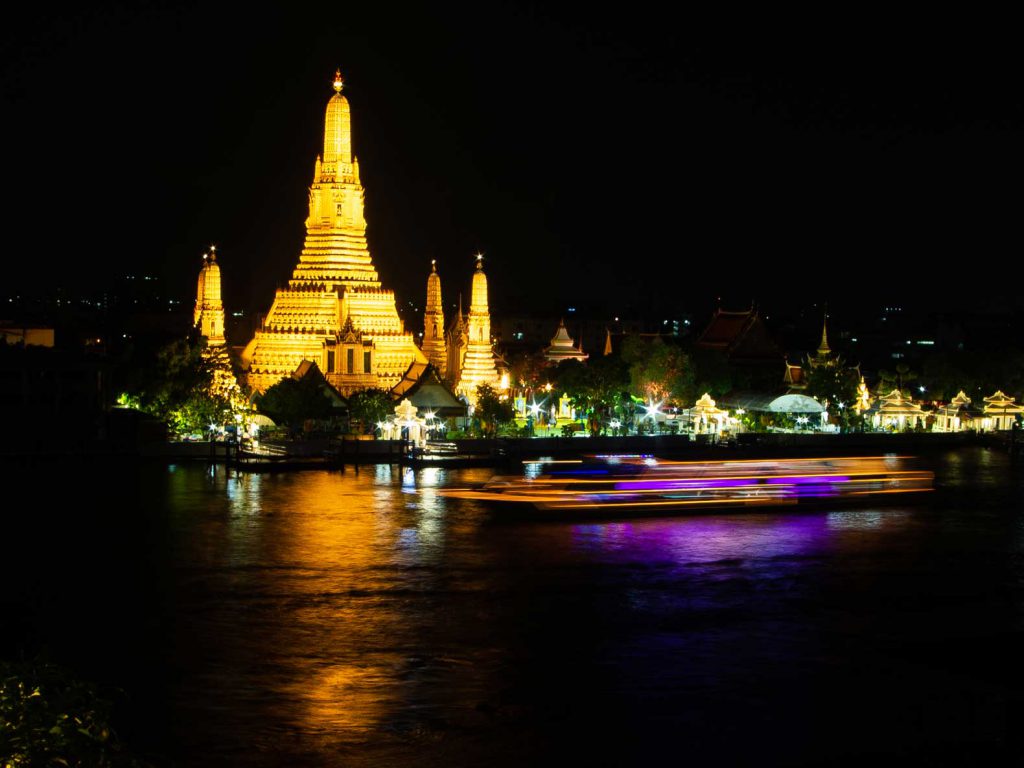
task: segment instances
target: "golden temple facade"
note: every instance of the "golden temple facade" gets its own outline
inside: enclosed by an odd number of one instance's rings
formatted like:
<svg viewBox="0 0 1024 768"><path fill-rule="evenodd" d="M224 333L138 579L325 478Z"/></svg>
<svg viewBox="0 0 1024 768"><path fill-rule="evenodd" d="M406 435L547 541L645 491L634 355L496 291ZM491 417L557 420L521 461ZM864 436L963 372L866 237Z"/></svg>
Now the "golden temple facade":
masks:
<svg viewBox="0 0 1024 768"><path fill-rule="evenodd" d="M305 242L288 285L278 290L264 322L242 355L251 389L261 392L294 372L305 359L316 363L328 381L344 395L366 387L392 388L413 362L427 362L399 317L393 291L384 289L372 262L367 243L363 188L360 181L358 160L352 153L350 104L342 93L343 81L337 72L333 84L335 93L328 102L325 119L323 156L316 159L313 182L310 188Z"/></svg>
<svg viewBox="0 0 1024 768"><path fill-rule="evenodd" d="M421 349L440 376L444 378L447 367L447 351L445 339L445 328L440 278L436 268L436 261L431 262L432 267L427 284L427 300L424 315L424 333Z"/></svg>
<svg viewBox="0 0 1024 768"><path fill-rule="evenodd" d="M498 390L501 385L501 380L497 372L490 330L490 324L487 279L482 267L482 256L478 255L476 269L473 277L470 309L465 331L466 341L465 350L455 387L456 393L465 396L468 401L475 405L478 385L487 384Z"/></svg>
<svg viewBox="0 0 1024 768"><path fill-rule="evenodd" d="M194 311L194 324L199 330L200 335L206 338L208 346L221 346L225 344L224 329L225 316L221 296L221 278L219 266L216 262L216 246L211 246L210 253L203 256L204 262L198 278L197 295Z"/></svg>

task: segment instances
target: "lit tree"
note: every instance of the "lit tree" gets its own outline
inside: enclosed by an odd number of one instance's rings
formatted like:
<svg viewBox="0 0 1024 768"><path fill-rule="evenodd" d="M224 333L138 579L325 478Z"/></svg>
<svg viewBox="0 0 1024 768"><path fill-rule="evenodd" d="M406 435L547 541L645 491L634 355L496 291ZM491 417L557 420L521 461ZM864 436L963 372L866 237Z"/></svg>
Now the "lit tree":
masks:
<svg viewBox="0 0 1024 768"><path fill-rule="evenodd" d="M664 402L671 399L682 401L691 399L694 391L694 371L687 355L678 346L667 344L658 337L650 339L627 335L622 348L622 359L629 367L630 392L645 402Z"/></svg>
<svg viewBox="0 0 1024 768"><path fill-rule="evenodd" d="M232 407L246 403L241 392L215 385L215 364L202 354L201 347L181 338L158 349L148 365L137 366L133 379L118 399L120 403L133 406L164 421L175 435L185 435L205 432L211 424L220 425L233 423Z"/></svg>
<svg viewBox="0 0 1024 768"><path fill-rule="evenodd" d="M586 365L575 360L564 361L552 372L559 390L566 393L577 411L586 415L588 429L592 435L600 434L617 409L624 410L632 407L628 392L629 374L625 364L614 355L592 358Z"/></svg>
<svg viewBox="0 0 1024 768"><path fill-rule="evenodd" d="M823 404L842 427L849 427L851 419L858 415L855 406L858 400L858 385L860 381L855 369L849 368L842 364L841 359L832 362L809 366L806 373L807 393Z"/></svg>
<svg viewBox="0 0 1024 768"><path fill-rule="evenodd" d="M394 400L387 390L370 388L354 392L349 398L348 403L350 423L350 429L365 434L372 434L378 423L383 421L394 412Z"/></svg>
<svg viewBox="0 0 1024 768"><path fill-rule="evenodd" d="M485 436L492 437L496 435L500 426L513 422L515 414L511 403L500 398L495 390L489 384L482 384L477 387L477 401L474 417L479 420L481 431Z"/></svg>

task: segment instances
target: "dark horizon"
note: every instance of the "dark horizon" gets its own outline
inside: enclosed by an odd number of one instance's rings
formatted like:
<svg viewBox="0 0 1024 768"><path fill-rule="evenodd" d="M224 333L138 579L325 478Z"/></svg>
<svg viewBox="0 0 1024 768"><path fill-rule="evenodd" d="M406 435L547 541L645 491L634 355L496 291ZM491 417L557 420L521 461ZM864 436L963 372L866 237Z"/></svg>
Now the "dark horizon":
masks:
<svg viewBox="0 0 1024 768"><path fill-rule="evenodd" d="M1024 171L1019 135L1024 122L1011 51L987 41L950 45L874 36L825 39L796 46L767 42L701 43L642 13L620 18L506 4L494 9L407 9L400 25L381 12L356 11L335 24L319 23L312 14L279 9L257 18L232 9L156 5L28 12L3 35L3 141L16 150L7 170L17 199L8 212L8 287L39 283L103 287L128 270L158 275L172 294L190 297L205 247L218 244L227 306L266 312L275 286L287 280L302 248L306 202L334 68L342 68L353 113L354 148L362 169L371 252L384 285L396 291L399 305L422 301L430 260L437 258L447 303L468 290L475 251L484 252L495 312L559 314L572 305L606 311L702 312L719 302L727 308L805 306L821 301L838 308L896 303L933 310L1022 309L1013 281L995 275L1014 255L1016 199L1009 182Z"/></svg>

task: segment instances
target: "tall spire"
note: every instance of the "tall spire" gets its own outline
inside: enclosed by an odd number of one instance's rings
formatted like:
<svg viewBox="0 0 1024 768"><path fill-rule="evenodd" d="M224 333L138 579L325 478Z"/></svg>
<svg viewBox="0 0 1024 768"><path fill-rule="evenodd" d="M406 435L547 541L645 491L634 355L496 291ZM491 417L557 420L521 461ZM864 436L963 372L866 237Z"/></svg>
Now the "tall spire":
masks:
<svg viewBox="0 0 1024 768"><path fill-rule="evenodd" d="M456 391L466 396L470 402L475 404L477 386L485 383L497 388L501 382L497 373L490 334L490 319L488 305L488 287L487 278L482 268L483 255L479 253L476 256L476 268L472 281L471 303L468 324L468 341L464 365L459 375L459 380Z"/></svg>
<svg viewBox="0 0 1024 768"><path fill-rule="evenodd" d="M200 334L205 337L210 346L224 345L224 312L221 297L221 281L220 268L216 261L216 247L211 245L210 252L203 255L203 264L198 278L197 295L194 313L194 324L199 327Z"/></svg>
<svg viewBox="0 0 1024 768"><path fill-rule="evenodd" d="M444 321L442 295L440 278L436 268L436 260L431 260L431 272L428 277L427 284L427 299L424 315L424 327L422 347L423 352L441 376L445 375L447 364L447 353L444 335Z"/></svg>
<svg viewBox="0 0 1024 768"><path fill-rule="evenodd" d="M348 102L341 92L344 84L339 69L335 75L333 82L335 93L328 102L325 118L323 165L331 168L332 172L337 173L333 168L335 164L352 164L351 141L351 114Z"/></svg>
<svg viewBox="0 0 1024 768"><path fill-rule="evenodd" d="M487 278L482 268L483 255L479 253L476 256L476 270L473 276L472 286L470 314L483 314L488 313L488 293Z"/></svg>
<svg viewBox="0 0 1024 768"><path fill-rule="evenodd" d="M828 342L827 335L827 304L823 316L823 325L821 341L817 353L819 357L823 357L828 356L831 352Z"/></svg>

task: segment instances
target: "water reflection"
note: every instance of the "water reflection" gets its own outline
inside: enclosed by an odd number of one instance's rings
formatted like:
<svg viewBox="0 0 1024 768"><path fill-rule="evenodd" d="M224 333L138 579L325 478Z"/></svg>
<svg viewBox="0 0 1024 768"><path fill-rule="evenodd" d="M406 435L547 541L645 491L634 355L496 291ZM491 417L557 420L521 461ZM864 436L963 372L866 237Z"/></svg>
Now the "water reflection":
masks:
<svg viewBox="0 0 1024 768"><path fill-rule="evenodd" d="M584 551L601 554L613 560L663 561L667 559L680 563L703 562L721 560L750 560L791 556L823 555L835 546L843 531L896 531L907 523L908 511L895 509L875 510L845 510L806 514L781 513L683 517L665 520L642 520L625 523L572 525L574 547Z"/></svg>
<svg viewBox="0 0 1024 768"><path fill-rule="evenodd" d="M1022 477L1004 457L963 454L942 464L938 491L926 506L710 515L579 524L566 522L495 523L478 501L442 497L440 490L485 482L491 471L362 467L359 471L240 475L193 465L164 468L146 480L124 515L140 531L138 563L151 570L139 589L121 574L94 585L95 566L79 554L101 545L114 526L76 527L77 540L59 549L74 568L51 567L61 591L72 581L112 602L126 619L68 640L120 671L126 646L141 656L140 668L169 670L159 696L171 732L153 749L188 765L521 765L547 762L564 753L566 764L658 762L604 752L679 738L735 758L725 763L752 764L762 754L799 764L806 740L792 740L786 723L801 722L838 745L842 723L863 722L865 708L853 706L859 685L876 708L864 738L932 696L958 711L941 675L893 673L894 658L912 657L947 631L999 633L1024 624L1020 580L1024 533L1020 504ZM941 664L966 664L979 655L942 646ZM66 601L52 623L65 628ZM592 733L615 733L615 739L580 739ZM736 727L753 735L737 744ZM117 681L131 686L130 671Z"/></svg>

